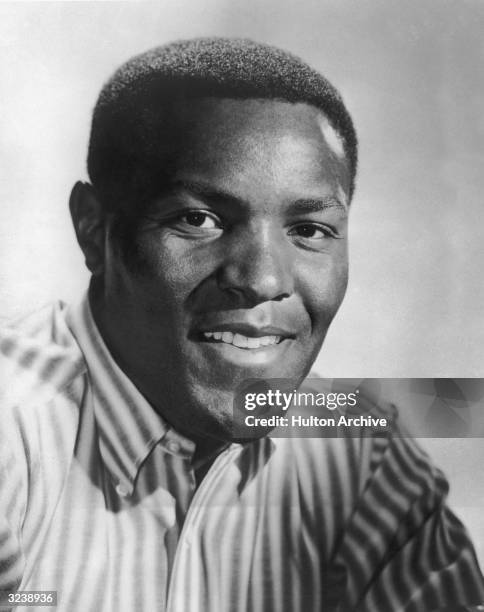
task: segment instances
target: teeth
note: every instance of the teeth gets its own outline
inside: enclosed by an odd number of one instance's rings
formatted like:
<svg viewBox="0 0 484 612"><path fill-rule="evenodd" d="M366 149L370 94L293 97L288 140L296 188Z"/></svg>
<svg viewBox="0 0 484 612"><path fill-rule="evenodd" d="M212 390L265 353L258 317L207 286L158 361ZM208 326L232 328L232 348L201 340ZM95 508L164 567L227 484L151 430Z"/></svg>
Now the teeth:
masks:
<svg viewBox="0 0 484 612"><path fill-rule="evenodd" d="M233 338L233 344L238 347L243 348L247 348L248 346L248 342L249 338L240 334L236 333Z"/></svg>
<svg viewBox="0 0 484 612"><path fill-rule="evenodd" d="M235 335L231 332L223 332L222 337L222 341L225 343L227 343L231 344L233 340L234 336Z"/></svg>
<svg viewBox="0 0 484 612"><path fill-rule="evenodd" d="M282 336L271 335L259 337L250 337L237 333L233 333L229 331L220 332L219 330L215 332L203 332L204 338L211 339L236 346L240 348L256 349L264 346L268 346L276 344L280 342Z"/></svg>

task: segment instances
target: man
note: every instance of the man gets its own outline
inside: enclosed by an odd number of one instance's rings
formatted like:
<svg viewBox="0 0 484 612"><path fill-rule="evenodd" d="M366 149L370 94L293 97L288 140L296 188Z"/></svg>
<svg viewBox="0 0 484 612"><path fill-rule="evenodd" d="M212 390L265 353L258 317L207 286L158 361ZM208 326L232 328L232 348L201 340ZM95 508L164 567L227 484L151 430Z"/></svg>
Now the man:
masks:
<svg viewBox="0 0 484 612"><path fill-rule="evenodd" d="M88 160L90 184L77 183L69 202L77 237L92 277L88 296L77 309L59 305L6 330L1 342L5 382L2 402L0 563L1 589L57 591L58 610L229 611L290 611L309 610L424 611L484 602L484 584L464 528L444 505L447 483L413 442L393 436L331 439L262 438L240 441L233 423L235 390L248 379L290 378L300 383L307 375L345 293L347 278L347 223L357 164L357 142L351 119L337 91L319 74L284 51L244 40L204 39L175 43L146 53L123 65L103 89L94 112Z"/></svg>

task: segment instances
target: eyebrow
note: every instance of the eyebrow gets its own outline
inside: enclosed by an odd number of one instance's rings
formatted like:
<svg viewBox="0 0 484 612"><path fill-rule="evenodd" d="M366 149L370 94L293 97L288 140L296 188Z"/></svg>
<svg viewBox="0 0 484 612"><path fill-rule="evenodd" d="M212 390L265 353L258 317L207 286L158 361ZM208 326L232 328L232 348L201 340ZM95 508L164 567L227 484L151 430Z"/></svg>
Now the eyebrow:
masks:
<svg viewBox="0 0 484 612"><path fill-rule="evenodd" d="M203 197L205 199L214 203L229 202L239 205L247 204L247 202L231 193L217 188L214 188L206 184L196 181L176 180L171 185L169 189L175 191L180 190L184 190Z"/></svg>
<svg viewBox="0 0 484 612"><path fill-rule="evenodd" d="M171 185L171 191L184 190L203 197L205 199L214 203L229 202L240 206L248 203L245 200L229 192L212 187L204 183L196 181L176 180ZM338 209L347 214L348 210L347 206L336 196L332 195L319 198L302 198L290 203L289 209L291 213L304 214L319 212L334 208Z"/></svg>
<svg viewBox="0 0 484 612"><path fill-rule="evenodd" d="M325 196L327 197L312 199L299 199L291 204L291 211L303 214L323 211L332 208L336 208L346 213L348 212L346 206L335 196Z"/></svg>

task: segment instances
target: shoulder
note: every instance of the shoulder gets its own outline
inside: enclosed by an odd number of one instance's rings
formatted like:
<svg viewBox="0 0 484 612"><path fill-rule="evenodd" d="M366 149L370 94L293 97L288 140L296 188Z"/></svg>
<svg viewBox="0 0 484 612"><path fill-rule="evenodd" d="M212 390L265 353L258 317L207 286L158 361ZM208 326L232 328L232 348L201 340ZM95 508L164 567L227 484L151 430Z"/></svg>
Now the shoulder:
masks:
<svg viewBox="0 0 484 612"><path fill-rule="evenodd" d="M445 497L447 484L441 472L433 464L428 456L412 438L400 427L398 411L394 404L372 390L362 388L355 401L334 410L327 410L327 404L315 410L305 405L294 410L292 414L301 415L307 423L309 414L318 414L321 425L315 424L308 427L287 427L274 430L271 436L277 450L275 454L279 463L289 470L289 463L308 485L324 492L333 485L346 492L346 497L353 504L359 504L367 497L386 504L401 503L404 513L419 496L426 494L429 502L434 504L436 497ZM351 392L343 392L326 379L313 379L307 380L302 387L306 393L326 393L325 398L330 399L329 388L335 399L340 392L347 398Z"/></svg>
<svg viewBox="0 0 484 612"><path fill-rule="evenodd" d="M14 461L17 466L23 466L30 471L33 467L39 454L38 450L46 436L52 441L61 437L66 444L66 438L73 443L79 420L79 409L85 389L86 366L81 352L65 321L66 306L59 302L19 321L12 322L0 328L0 461L5 464ZM70 442L65 447L71 446Z"/></svg>
<svg viewBox="0 0 484 612"><path fill-rule="evenodd" d="M85 373L86 368L82 354L65 321L66 307L61 301L43 309L21 320L9 323L0 328L0 411L13 404L23 405L48 401L64 391L74 381Z"/></svg>

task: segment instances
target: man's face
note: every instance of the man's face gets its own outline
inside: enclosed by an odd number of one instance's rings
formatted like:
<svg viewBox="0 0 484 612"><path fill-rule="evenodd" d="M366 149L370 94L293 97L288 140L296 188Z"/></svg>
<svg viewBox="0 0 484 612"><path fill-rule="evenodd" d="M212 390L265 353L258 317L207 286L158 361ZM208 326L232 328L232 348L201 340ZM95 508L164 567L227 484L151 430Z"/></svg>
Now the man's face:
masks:
<svg viewBox="0 0 484 612"><path fill-rule="evenodd" d="M232 403L235 389L248 378L288 378L302 380L315 360L328 328L344 296L347 280L347 228L349 172L338 138L320 112L307 105L275 101L203 99L177 109L177 141L174 145L172 185L154 201L136 230L134 262L119 256L113 238L108 234L104 279L105 320L112 351L134 382L168 421L188 436L230 440L232 428Z"/></svg>

